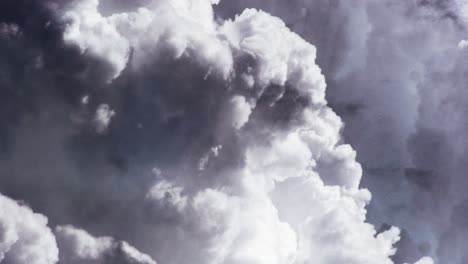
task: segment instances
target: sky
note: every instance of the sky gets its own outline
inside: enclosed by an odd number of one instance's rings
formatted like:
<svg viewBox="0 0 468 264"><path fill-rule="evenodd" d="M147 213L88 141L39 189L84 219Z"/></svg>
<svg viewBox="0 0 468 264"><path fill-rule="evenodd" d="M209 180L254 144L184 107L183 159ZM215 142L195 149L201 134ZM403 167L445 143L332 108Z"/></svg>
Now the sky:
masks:
<svg viewBox="0 0 468 264"><path fill-rule="evenodd" d="M467 264L468 198L464 188L468 182L467 91L468 2L461 0L137 0L1 0L0 9L0 263L17 264L303 264Z"/></svg>

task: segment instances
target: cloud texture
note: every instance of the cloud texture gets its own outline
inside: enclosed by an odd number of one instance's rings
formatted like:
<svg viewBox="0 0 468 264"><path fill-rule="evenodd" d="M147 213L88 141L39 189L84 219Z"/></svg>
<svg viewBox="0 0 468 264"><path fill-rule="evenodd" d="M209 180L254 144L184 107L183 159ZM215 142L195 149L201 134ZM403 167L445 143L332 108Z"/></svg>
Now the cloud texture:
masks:
<svg viewBox="0 0 468 264"><path fill-rule="evenodd" d="M464 65L461 2L436 1L398 3L391 1L272 1L145 0L132 2L103 0L45 1L5 1L0 4L0 71L0 125L5 128L0 133L0 192L24 203L0 196L0 255L6 263L142 263L259 264L354 263L358 264L433 263L429 255L445 263L459 263L464 257L459 247L440 247L443 241L466 240L461 227L465 216L452 209L464 203L456 182L462 182L464 142L453 142L452 137L462 138ZM372 201L370 192L360 186L363 170L366 184L375 195L370 218L379 228L368 223L366 206ZM253 8L245 6L261 7L283 19ZM348 141L357 148L361 165ZM443 215L440 221L422 221ZM432 87L454 87L442 91ZM346 128L336 112L346 120ZM406 229L401 232L393 223Z"/></svg>
<svg viewBox="0 0 468 264"><path fill-rule="evenodd" d="M465 169L466 137L464 133L466 127L464 119L467 107L465 92L466 58L465 48L466 30L466 1L290 1L248 1L224 2L219 12L225 16L230 16L247 4L262 8L273 14L280 16L291 28L318 47L318 63L322 68L327 79L327 98L331 106L345 121L344 137L357 151L357 158L364 168L363 185L373 191L373 199L369 208L369 220L378 226L397 225L404 229L395 261L413 261L425 254L431 254L438 263L465 263L465 233L462 222L467 219L459 211L466 203L466 194L459 188L466 185Z"/></svg>

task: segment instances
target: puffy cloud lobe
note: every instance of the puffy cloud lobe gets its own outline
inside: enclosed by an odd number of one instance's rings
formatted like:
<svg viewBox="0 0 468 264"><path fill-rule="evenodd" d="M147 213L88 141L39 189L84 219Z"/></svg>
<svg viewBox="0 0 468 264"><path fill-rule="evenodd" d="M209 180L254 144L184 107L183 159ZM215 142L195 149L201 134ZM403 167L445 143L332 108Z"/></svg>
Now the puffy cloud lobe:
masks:
<svg viewBox="0 0 468 264"><path fill-rule="evenodd" d="M231 116L231 125L237 129L239 129L243 127L248 121L251 113L251 107L246 101L245 97L239 96L235 96L230 100L229 104L230 112L227 116Z"/></svg>
<svg viewBox="0 0 468 264"><path fill-rule="evenodd" d="M114 111L110 109L109 105L105 104L100 104L96 110L96 111L94 119L96 131L99 133L104 133L107 129L115 113Z"/></svg>
<svg viewBox="0 0 468 264"><path fill-rule="evenodd" d="M232 59L226 42L216 37L216 24L213 20L213 15L210 2L205 0L198 0L194 2L182 1L156 1L133 12L115 14L110 16L104 16L98 11L99 0L87 0L85 1L74 1L65 11L63 19L69 23L64 34L64 40L69 43L78 45L82 50L106 59L113 68L110 79L117 77L127 64L131 48L135 59L131 62L136 66L148 63L147 59L148 53L157 56L161 51L171 53L173 57L178 58L186 52L194 54L197 59L211 64L227 78L232 66Z"/></svg>
<svg viewBox="0 0 468 264"><path fill-rule="evenodd" d="M95 11L100 0L91 0L87 1L76 1L72 2L73 7L73 12L69 12L65 13L64 18L69 24L64 34L64 40L79 46L81 52L89 52L94 55L106 57L110 62L113 67L114 77L125 67L130 51L130 47L127 39L121 36L112 23L101 16Z"/></svg>
<svg viewBox="0 0 468 264"><path fill-rule="evenodd" d="M159 182L153 186L151 188L147 194L147 198L155 203L158 207L162 207L163 211L165 209L181 211L186 207L187 203L187 197L182 194L183 188L174 186L169 182L163 180Z"/></svg>
<svg viewBox="0 0 468 264"><path fill-rule="evenodd" d="M124 241L116 241L110 237L100 237L96 238L92 236L84 230L77 229L71 226L60 226L56 228L55 232L60 249L60 263L81 264L104 264L108 263L125 264L156 264L156 262L149 256L140 252Z"/></svg>
<svg viewBox="0 0 468 264"><path fill-rule="evenodd" d="M306 177L288 180L278 184L272 194L273 200L277 205L281 218L297 228L299 246L298 263L308 263L308 261L317 261L321 263L394 263L387 257L394 254L396 249L391 245L399 239L399 230L394 228L377 235L376 231L373 226L364 222L366 213L364 206L370 198L370 193L363 190L348 191L336 186L326 186L316 173ZM292 208L290 204L296 204Z"/></svg>
<svg viewBox="0 0 468 264"><path fill-rule="evenodd" d="M148 255L141 253L124 241L119 242L110 237L105 237L95 238L83 230L77 229L71 226L61 226L57 227L54 234L47 224L48 220L45 216L35 213L29 208L5 196L0 195L0 261L13 264L23 264L27 263L36 264L72 263L81 264L90 263L153 264L157 263L148 256Z"/></svg>
<svg viewBox="0 0 468 264"><path fill-rule="evenodd" d="M54 235L47 225L48 220L45 216L35 213L29 208L7 197L0 194L0 262L15 264L22 264L26 263L37 264L52 264L58 262L58 250Z"/></svg>
<svg viewBox="0 0 468 264"><path fill-rule="evenodd" d="M172 190L167 190L164 199L154 195L154 188L151 192L153 195L149 197L150 202L159 204L164 201L166 210L171 210L170 206L182 216L183 221L180 226L192 235L193 243L197 245L197 250L202 254L202 259L197 260L201 263L293 263L296 249L295 234L286 223L282 223L278 218L277 212L268 197L236 196L230 195L225 192L212 189L205 189L189 197L185 196L177 199L168 199L174 191L180 190L180 187L172 187ZM180 200L187 201L180 204Z"/></svg>
<svg viewBox="0 0 468 264"><path fill-rule="evenodd" d="M320 70L316 64L307 63L316 59L316 52L315 47L302 40L299 36L287 30L278 30L286 27L284 22L264 12L251 9L247 9L238 16L232 21L227 21L222 27L221 31L226 37L234 48L255 58L258 63L255 76L259 86L264 86L272 84L280 85L284 85L288 82L292 87L308 97L316 104L324 103L325 82Z"/></svg>
<svg viewBox="0 0 468 264"><path fill-rule="evenodd" d="M362 173L361 165L355 161L356 155L355 151L351 147L350 145L340 145L335 148L328 153L325 153L320 159L319 167L317 169L318 173L324 178L327 184L334 185L342 185L348 187L352 187L356 188L359 186Z"/></svg>

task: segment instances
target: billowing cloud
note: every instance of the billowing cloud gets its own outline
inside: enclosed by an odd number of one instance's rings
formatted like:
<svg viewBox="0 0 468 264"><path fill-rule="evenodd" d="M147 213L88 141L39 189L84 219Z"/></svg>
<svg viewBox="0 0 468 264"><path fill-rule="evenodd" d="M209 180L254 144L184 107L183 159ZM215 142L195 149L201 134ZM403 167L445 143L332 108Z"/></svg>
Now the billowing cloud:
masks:
<svg viewBox="0 0 468 264"><path fill-rule="evenodd" d="M345 122L344 137L357 151L357 159L362 165L364 173L362 184L373 192L373 199L369 208L369 221L383 228L388 224L401 226L404 230L401 243L397 245L400 249L394 258L396 262L409 262L427 254L432 255L438 263L464 263L463 245L454 234L464 232L459 225L460 217L456 220L451 216L457 214L458 208L466 203L466 196L459 186L466 186L465 168L466 138L462 133L467 128L462 118L466 113L465 86L466 62L466 1L449 0L409 1L402 2L394 1L293 1L272 0L268 1L249 1L223 2L217 9L222 16L229 17L248 5L264 9L280 17L296 32L316 45L318 50L318 61L327 79L327 98L331 106Z"/></svg>
<svg viewBox="0 0 468 264"><path fill-rule="evenodd" d="M148 264L157 264L148 255L141 253L124 241L119 242L110 237L103 237L95 238L83 230L77 229L71 226L58 226L54 234L48 226L48 218L41 214L35 213L27 206L2 195L0 195L0 209L1 213L0 220L0 259L1 263L21 264L25 263L40 264L66 263L87 264L95 263Z"/></svg>
<svg viewBox="0 0 468 264"><path fill-rule="evenodd" d="M356 160L356 151L341 137L342 131L351 136L360 125L372 126L361 117L345 127L341 119L328 104L326 79L316 61L323 47L325 57L336 52L325 48L327 41L317 39L317 48L289 29L283 20L258 9L245 9L229 19L221 19L212 8L223 9L223 2L203 0L187 0L135 1L135 5L93 0L36 2L44 11L35 17L40 23L25 22L29 17L9 19L1 29L6 55L0 66L15 73L0 77L5 87L2 102L15 101L1 108L2 122L9 131L1 134L6 146L0 156L0 191L11 197L27 201L35 210L48 216L56 236L42 223L58 247L53 258L43 263L182 263L225 264L373 263L392 264L401 232L395 227L378 229L368 222L366 207L371 200L370 191L360 187L363 168ZM316 11L299 8L300 17L319 21L311 12L327 10L335 14L345 14L341 23L331 25L346 48L333 46L340 58L325 65L334 88L342 82L361 80L355 71L369 68L368 53L377 54L387 46L372 45L388 17L375 24L366 14L386 13L376 4L360 1L328 7L323 2ZM402 110L409 113L401 122L392 124L402 137L388 137L396 152L376 161L375 167L400 159L398 153L406 149L402 145L418 127L415 120L420 111L412 99L421 98L417 91L397 87L379 96L369 88L377 82L373 79L357 93L345 89L333 90L329 96L339 111L343 98L357 101L367 92L374 99L371 103L377 114L385 114L390 109L395 119ZM411 59L427 58L419 53L410 57L397 53L397 59L412 61L394 72L391 65L381 64L367 75L374 77L381 71L390 72L389 78L396 79L419 65ZM360 141L355 144L364 151L362 155L380 154L380 149L365 149ZM415 74L401 80L417 87ZM368 139L375 139L374 130L368 129L361 134ZM408 103L399 106L384 101L406 99ZM13 3L4 7L12 12L24 7ZM362 26L362 31L353 38L354 28ZM20 44L32 55L17 51ZM417 263L432 263L431 258L423 258ZM410 174L419 174L417 170L404 170ZM408 37L412 31L397 32ZM349 67L349 62L356 62L356 69ZM348 10L358 10L355 18Z"/></svg>
<svg viewBox="0 0 468 264"><path fill-rule="evenodd" d="M34 264L45 264L56 263L58 259L58 250L54 235L47 225L48 220L45 216L35 213L28 207L6 197L0 194L0 262L15 264L29 263Z"/></svg>
<svg viewBox="0 0 468 264"><path fill-rule="evenodd" d="M77 229L71 226L58 226L55 231L58 243L60 246L60 263L81 264L90 264L95 263L104 264L108 263L129 264L157 264L148 255L141 253L124 241L119 242L110 237L101 237L95 238L83 230Z"/></svg>

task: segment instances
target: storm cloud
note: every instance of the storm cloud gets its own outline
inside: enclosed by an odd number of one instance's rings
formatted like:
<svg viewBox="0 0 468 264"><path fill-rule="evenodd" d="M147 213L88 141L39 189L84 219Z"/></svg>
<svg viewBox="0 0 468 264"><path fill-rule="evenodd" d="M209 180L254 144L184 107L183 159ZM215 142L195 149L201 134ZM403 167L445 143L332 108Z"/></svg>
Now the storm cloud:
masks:
<svg viewBox="0 0 468 264"><path fill-rule="evenodd" d="M0 261L7 263L143 263L147 264L212 263L298 264L377 263L463 263L466 239L463 186L466 163L465 116L465 3L461 1L303 1L256 1L162 0L120 1L114 0L30 1L1 1L0 6L0 200Z"/></svg>

